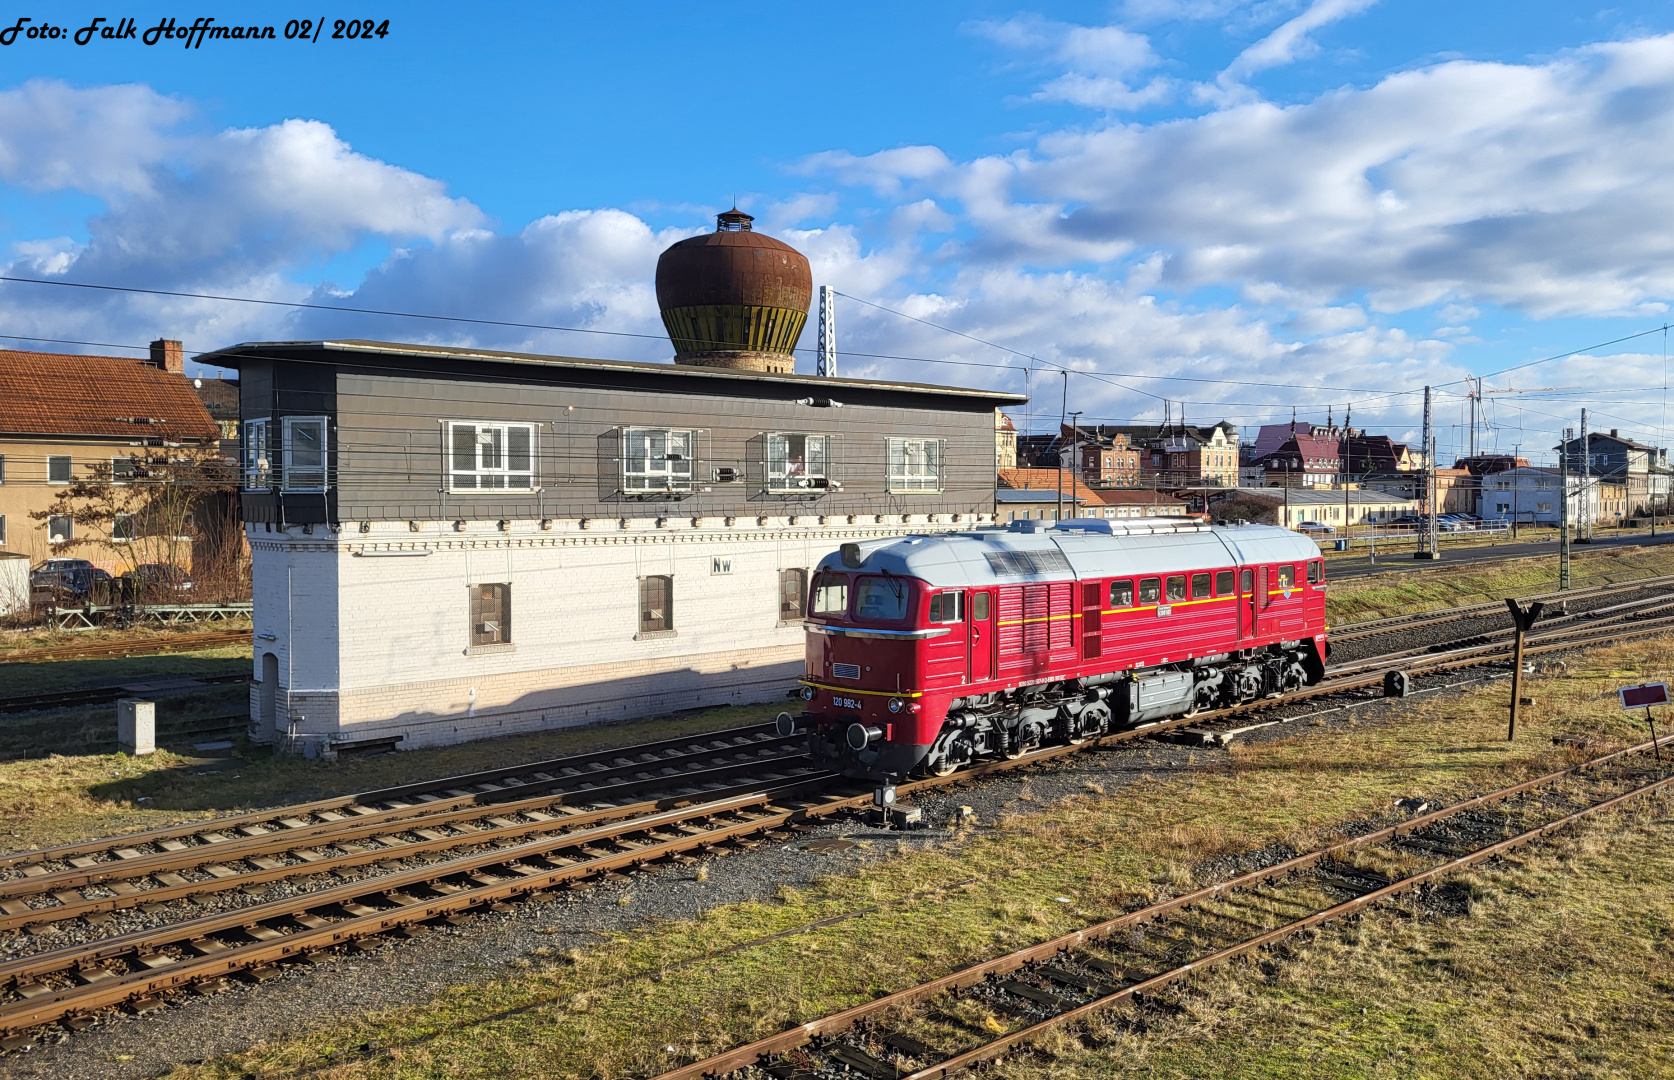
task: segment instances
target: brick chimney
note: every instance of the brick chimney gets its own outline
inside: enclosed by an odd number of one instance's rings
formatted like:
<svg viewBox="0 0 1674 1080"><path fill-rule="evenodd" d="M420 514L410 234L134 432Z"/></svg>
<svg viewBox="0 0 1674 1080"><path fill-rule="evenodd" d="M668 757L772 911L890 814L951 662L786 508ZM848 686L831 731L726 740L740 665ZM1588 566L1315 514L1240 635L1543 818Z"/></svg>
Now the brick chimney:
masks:
<svg viewBox="0 0 1674 1080"><path fill-rule="evenodd" d="M158 339L151 342L149 359L141 362L164 371L184 375L184 355L183 344L180 340Z"/></svg>

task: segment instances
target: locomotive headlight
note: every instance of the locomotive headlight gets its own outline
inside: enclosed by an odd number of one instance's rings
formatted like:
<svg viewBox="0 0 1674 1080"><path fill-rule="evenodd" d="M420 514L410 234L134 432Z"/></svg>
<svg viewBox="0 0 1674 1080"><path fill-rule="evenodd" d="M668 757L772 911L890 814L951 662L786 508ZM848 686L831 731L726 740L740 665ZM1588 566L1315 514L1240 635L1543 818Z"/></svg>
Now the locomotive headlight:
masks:
<svg viewBox="0 0 1674 1080"><path fill-rule="evenodd" d="M898 713L906 706L906 702L900 698L891 698L888 703L888 708L891 713Z"/></svg>
<svg viewBox="0 0 1674 1080"><path fill-rule="evenodd" d="M803 686L799 693L804 701L812 701L816 694L815 688L808 686Z"/></svg>

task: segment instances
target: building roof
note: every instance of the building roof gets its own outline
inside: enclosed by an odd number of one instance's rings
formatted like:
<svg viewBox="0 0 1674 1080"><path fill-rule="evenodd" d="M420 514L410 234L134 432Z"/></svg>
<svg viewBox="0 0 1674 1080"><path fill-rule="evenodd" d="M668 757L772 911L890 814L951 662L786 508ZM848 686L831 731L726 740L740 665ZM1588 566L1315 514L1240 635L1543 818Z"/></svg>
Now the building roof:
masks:
<svg viewBox="0 0 1674 1080"><path fill-rule="evenodd" d="M997 503L1004 504L1042 504L1055 503L1058 498L1057 490L1036 488L1018 489L1001 487L996 489L995 496ZM1066 489L1063 497L1065 502L1072 502L1078 504L1085 504L1089 501L1086 497L1075 495Z"/></svg>
<svg viewBox="0 0 1674 1080"><path fill-rule="evenodd" d="M1061 483L1066 498L1074 495L1088 501L1100 501L1096 492L1080 481L1073 470L1068 469L1016 467L997 469L998 487L1004 488L1040 491L1055 497Z"/></svg>
<svg viewBox="0 0 1674 1080"><path fill-rule="evenodd" d="M199 378L192 380L193 388L212 418L219 420L237 420L240 416L240 393L238 380Z"/></svg>
<svg viewBox="0 0 1674 1080"><path fill-rule="evenodd" d="M85 436L182 441L218 440L221 433L187 379L131 358L92 355L0 350L0 434Z"/></svg>
<svg viewBox="0 0 1674 1080"><path fill-rule="evenodd" d="M1181 507L1181 500L1173 495L1149 489L1131 488L1092 489L1100 501L1107 505L1171 505L1177 507Z"/></svg>
<svg viewBox="0 0 1674 1080"><path fill-rule="evenodd" d="M1013 393L893 381L776 373L727 368L680 366L676 364L607 360L462 347L437 346L358 339L336 340L245 342L196 357L200 363L237 369L244 358L287 359L286 352L313 351L342 354L339 363L358 366L374 355L420 358L427 360L465 360L536 368L629 373L640 372L685 380L718 380L722 383L757 382L793 384L812 393L834 389L893 390L1002 403L1025 403L1028 396Z"/></svg>

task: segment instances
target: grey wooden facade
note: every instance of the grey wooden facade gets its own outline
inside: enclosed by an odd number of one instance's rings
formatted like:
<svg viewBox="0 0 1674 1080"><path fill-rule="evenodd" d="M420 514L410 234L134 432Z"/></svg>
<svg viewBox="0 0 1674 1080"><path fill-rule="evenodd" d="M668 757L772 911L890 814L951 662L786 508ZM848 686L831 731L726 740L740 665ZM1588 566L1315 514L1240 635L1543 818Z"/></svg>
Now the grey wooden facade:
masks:
<svg viewBox="0 0 1674 1080"><path fill-rule="evenodd" d="M247 485L243 500L245 520L257 524L337 525L359 521L516 520L563 518L939 515L992 513L994 504L994 409L1027 400L1014 394L866 380L838 379L360 341L246 343L204 356L203 362L240 369L242 417L270 421L271 468L264 481ZM450 425L530 425L531 490L458 490L449 478ZM632 491L623 479L624 432L641 429L691 431L686 453L690 490ZM824 488L777 491L764 478L766 439L785 434L827 437ZM327 420L327 481L323 491L289 491L280 434L285 419L319 416ZM938 490L902 490L890 478L891 440L934 440L939 461Z"/></svg>

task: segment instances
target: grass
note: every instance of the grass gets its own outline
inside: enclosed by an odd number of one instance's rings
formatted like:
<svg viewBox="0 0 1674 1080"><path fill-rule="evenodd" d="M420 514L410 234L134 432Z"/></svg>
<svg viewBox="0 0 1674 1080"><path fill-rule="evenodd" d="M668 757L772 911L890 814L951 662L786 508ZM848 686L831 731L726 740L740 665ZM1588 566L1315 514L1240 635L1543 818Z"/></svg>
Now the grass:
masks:
<svg viewBox="0 0 1674 1080"><path fill-rule="evenodd" d="M949 831L938 847L911 851L884 846L805 889L783 888L775 899L724 906L687 921L652 921L568 958L533 957L491 983L454 987L421 1004L327 1022L228 1058L175 1069L175 1080L292 1075L302 1069L322 1079L643 1075L947 972L962 964L1053 936L1196 883L1211 859L1269 845L1309 846L1344 821L1383 815L1397 798L1415 796L1444 803L1551 770L1573 760L1549 740L1560 731L1585 731L1615 745L1644 738L1605 693L1622 679L1665 676L1671 638L1599 651L1559 676L1534 680L1519 743L1505 745L1503 684L1454 699L1416 703L1397 721L1359 726L1350 736L1310 737L1305 727L1290 738L1235 747L1221 763L1184 775L1143 780L1105 796L1093 790L1051 805L1034 798L1028 782L991 831ZM1323 944L1286 967L1314 996L1225 974L1229 994L1260 995L1267 1015L1296 1012L1283 1037L1269 1039L1248 1018L1260 1010L1242 999L1203 999L1206 1018L1179 1022L1163 1040L1136 1034L1147 1054L1180 1053L1173 1075L1220 1075L1225 1068L1191 1065L1219 1054L1210 1021L1235 1025L1261 1052L1214 1059L1249 1076L1300 1075L1322 1045L1339 1048L1312 1076L1358 1061L1374 1025L1352 1009L1371 1007L1339 986L1338 968L1356 960L1347 947L1333 963ZM1548 994L1545 985L1505 979L1518 962L1562 963L1545 936L1513 935L1522 956L1494 964L1461 962L1456 970L1414 964L1398 972L1406 983L1361 976L1377 994L1379 1031L1409 1002L1445 992L1457 1002L1492 1001L1472 1038L1514 1043L1528 1022L1518 1003ZM1589 945L1602 955L1624 948L1623 970L1656 962L1645 942L1667 943L1667 907L1630 907L1661 901L1636 869L1621 909L1637 935ZM1659 1034L1637 1005L1612 1014L1607 1003L1587 1006L1609 1022L1614 1037L1595 1048L1610 1066L1629 1074ZM1114 1070L1088 1056L1086 1066L1051 1062L1050 1076L1107 1076ZM1564 896L1591 897L1589 878L1558 876L1550 884ZM1504 925L1515 930L1525 896L1506 887ZM886 911L823 927L815 921L888 902ZM370 1040L385 1049L370 1057L325 1055ZM1489 949L1495 938L1469 926L1425 932L1467 934ZM1602 854L1596 873L1623 880L1623 868ZM1562 995L1538 1002L1548 1012L1566 1007Z"/></svg>
<svg viewBox="0 0 1674 1080"><path fill-rule="evenodd" d="M211 632L251 630L252 622L248 617L237 617L221 621L183 624L170 626L145 624L127 628L101 627L76 631L57 631L40 625L0 633L0 661L11 650L35 649L94 643L143 641L150 639L166 640L170 638Z"/></svg>
<svg viewBox="0 0 1674 1080"><path fill-rule="evenodd" d="M211 817L216 814L318 799L390 785L742 725L769 719L783 708L780 704L711 710L689 716L655 718L624 724L557 731L327 763L272 753L240 743L241 758L233 768L208 772L212 762L166 749L139 759L117 753L62 755L0 763L0 849L30 848ZM159 700L159 728L163 728L172 708L188 715L194 697ZM216 695L202 695L202 715L221 715ZM82 717L75 723L90 724L101 713L84 709L67 715ZM25 719L0 717L0 733ZM114 706L101 714L114 733ZM243 706L242 688L235 700Z"/></svg>
<svg viewBox="0 0 1674 1080"><path fill-rule="evenodd" d="M149 656L0 663L0 697L19 696L164 679L242 674L248 675L251 670L251 648L248 644L194 652Z"/></svg>
<svg viewBox="0 0 1674 1080"><path fill-rule="evenodd" d="M1334 625L1555 591L1558 583L1558 557L1518 558L1495 564L1438 565L1418 573L1404 571L1368 577L1332 581L1327 596L1328 624ZM1578 553L1571 559L1572 585L1576 588L1674 574L1674 546Z"/></svg>

